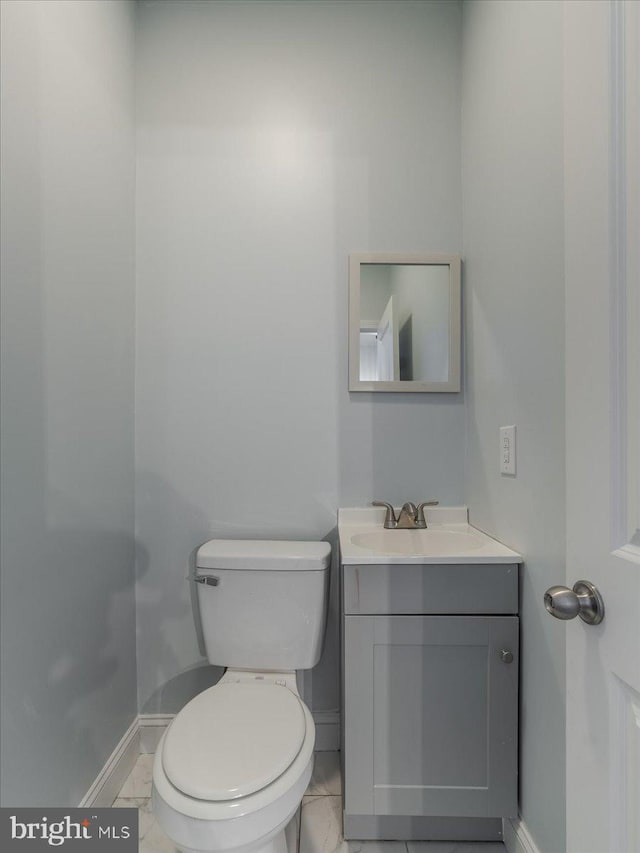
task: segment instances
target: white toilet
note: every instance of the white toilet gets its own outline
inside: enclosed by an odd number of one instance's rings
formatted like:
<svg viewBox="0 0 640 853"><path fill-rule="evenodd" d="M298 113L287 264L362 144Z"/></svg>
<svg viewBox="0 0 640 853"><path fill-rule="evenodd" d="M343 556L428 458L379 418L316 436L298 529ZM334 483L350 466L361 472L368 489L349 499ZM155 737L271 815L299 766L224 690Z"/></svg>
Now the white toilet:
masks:
<svg viewBox="0 0 640 853"><path fill-rule="evenodd" d="M212 540L199 547L195 563L199 606L208 660L227 668L220 682L192 699L175 717L157 748L153 771L153 809L162 828L184 853L286 853L285 828L298 808L312 773L315 729L311 713L299 697L295 670L311 668L319 661L325 632L331 545L322 542Z"/></svg>

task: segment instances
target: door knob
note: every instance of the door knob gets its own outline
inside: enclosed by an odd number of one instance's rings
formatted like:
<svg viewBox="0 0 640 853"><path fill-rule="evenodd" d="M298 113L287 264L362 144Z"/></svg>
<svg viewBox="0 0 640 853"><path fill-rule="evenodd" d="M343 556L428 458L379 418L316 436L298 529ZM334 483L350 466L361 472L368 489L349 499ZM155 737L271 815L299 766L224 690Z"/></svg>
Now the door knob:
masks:
<svg viewBox="0 0 640 853"><path fill-rule="evenodd" d="M578 616L586 623L592 625L598 624L603 621L605 611L603 599L596 587L588 581L580 580L574 584L573 589L563 586L552 586L544 593L544 602L546 610L554 617L563 620L569 620Z"/></svg>

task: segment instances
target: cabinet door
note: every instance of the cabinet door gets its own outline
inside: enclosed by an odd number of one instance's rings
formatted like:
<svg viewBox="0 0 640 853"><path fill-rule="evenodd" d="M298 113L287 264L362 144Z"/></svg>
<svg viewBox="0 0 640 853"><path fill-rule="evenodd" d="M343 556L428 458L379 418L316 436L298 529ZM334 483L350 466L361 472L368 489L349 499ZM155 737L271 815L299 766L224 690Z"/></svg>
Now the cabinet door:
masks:
<svg viewBox="0 0 640 853"><path fill-rule="evenodd" d="M492 817L517 815L517 743L518 617L380 616L346 616L344 621L345 661L344 679L345 733L345 811L351 814ZM513 655L512 663L503 661L503 649Z"/></svg>

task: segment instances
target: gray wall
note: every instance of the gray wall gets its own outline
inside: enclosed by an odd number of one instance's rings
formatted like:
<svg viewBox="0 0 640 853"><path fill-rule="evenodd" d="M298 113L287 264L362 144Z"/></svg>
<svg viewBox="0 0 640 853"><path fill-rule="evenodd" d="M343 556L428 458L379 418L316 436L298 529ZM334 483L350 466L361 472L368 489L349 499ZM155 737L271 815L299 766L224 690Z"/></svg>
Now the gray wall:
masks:
<svg viewBox="0 0 640 853"><path fill-rule="evenodd" d="M563 146L562 6L559 2L465 2L463 10L463 213L466 300L467 408L466 494L472 522L524 554L526 561L522 581L521 814L540 851L556 853L564 848L565 709L564 704L565 626L547 615L541 602L544 590L564 577L565 530L564 381ZM499 425L517 425L517 477L503 477L498 472Z"/></svg>
<svg viewBox="0 0 640 853"><path fill-rule="evenodd" d="M139 699L142 712L175 711L209 678L197 646L186 574L190 552L209 537L333 537L338 505L362 505L376 498L398 501L435 497L452 504L463 499L463 395L347 394L347 254L353 251L460 252L461 240L460 179L460 4L449 2L324 2L140 2L138 21L136 517L138 541ZM309 698L316 709L337 708L337 623L333 614L324 660L314 672Z"/></svg>
<svg viewBox="0 0 640 853"><path fill-rule="evenodd" d="M174 711L215 675L201 664L185 577L192 549L210 536L334 537L336 506L437 497L446 504L463 501L464 396L347 394L347 256L350 251L460 252L462 227L460 164L461 26L458 2L138 3L137 386L137 590L140 711ZM77 803L136 713L133 578L133 20L127 3L2 3L3 166L2 597L3 804ZM523 552L522 812L541 851L556 851L564 834L564 630L541 609L541 592L562 576L564 545L561 12L558 2L477 2L464 4L463 142L467 381L466 495L474 522ZM326 655L307 685L315 709L338 707L335 585ZM498 426L518 424L518 477L497 475Z"/></svg>
<svg viewBox="0 0 640 853"><path fill-rule="evenodd" d="M2 805L74 806L82 798L136 714L135 612L133 560L133 317L134 256L133 7L127 3L2 2L2 10L2 580Z"/></svg>

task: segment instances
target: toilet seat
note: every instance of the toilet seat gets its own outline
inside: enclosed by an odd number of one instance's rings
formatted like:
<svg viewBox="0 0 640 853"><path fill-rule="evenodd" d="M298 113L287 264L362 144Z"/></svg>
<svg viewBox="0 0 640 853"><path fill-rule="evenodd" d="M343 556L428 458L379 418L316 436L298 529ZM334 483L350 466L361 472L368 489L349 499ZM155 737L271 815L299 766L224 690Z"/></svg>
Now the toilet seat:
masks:
<svg viewBox="0 0 640 853"><path fill-rule="evenodd" d="M273 683L234 682L219 684L198 695L178 714L167 732L162 752L162 763L165 774L173 786L187 796L210 803L231 801L251 795L267 787L291 766L300 752L307 733L306 713L300 699L286 687Z"/></svg>
<svg viewBox="0 0 640 853"><path fill-rule="evenodd" d="M154 810L163 807L175 815L183 815L186 820L193 818L210 822L236 826L238 818L249 819L251 815L261 815L278 800L292 796L297 796L301 799L307 786L313 765L313 753L315 742L315 725L309 709L301 702L305 714L306 732L302 747L290 767L269 785L261 790L247 796L225 801L206 801L194 798L179 790L169 779L164 769L163 753L168 731L163 734L155 754L153 773L153 786Z"/></svg>

